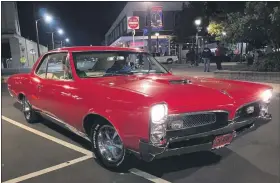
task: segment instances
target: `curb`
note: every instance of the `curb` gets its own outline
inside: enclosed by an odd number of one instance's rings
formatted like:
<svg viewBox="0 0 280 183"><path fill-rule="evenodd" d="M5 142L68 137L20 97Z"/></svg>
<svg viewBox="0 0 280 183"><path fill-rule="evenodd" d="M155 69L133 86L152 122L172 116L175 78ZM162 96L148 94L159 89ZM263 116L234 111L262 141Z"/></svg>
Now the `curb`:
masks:
<svg viewBox="0 0 280 183"><path fill-rule="evenodd" d="M271 83L259 81L242 80L235 79L229 78L216 77L214 74L214 73L205 74L205 73L190 72L186 73L187 72L174 72L175 75L187 76L196 77L214 78L221 79L227 79L231 80L244 81L249 82L262 84L271 86L272 88L273 86L273 91L277 93L280 93L280 84L275 83Z"/></svg>
<svg viewBox="0 0 280 183"><path fill-rule="evenodd" d="M221 78L231 79L236 80L244 80L254 82L262 82L267 83L265 82L275 83L279 83L280 81L280 72L264 72L246 71L229 71L223 70L225 71L215 71L214 73L214 77Z"/></svg>

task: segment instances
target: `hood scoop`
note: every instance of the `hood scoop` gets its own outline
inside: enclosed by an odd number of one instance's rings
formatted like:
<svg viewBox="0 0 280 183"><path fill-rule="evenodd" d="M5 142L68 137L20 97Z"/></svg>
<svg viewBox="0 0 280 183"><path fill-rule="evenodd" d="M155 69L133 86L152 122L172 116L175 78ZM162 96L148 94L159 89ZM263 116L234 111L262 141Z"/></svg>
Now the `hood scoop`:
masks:
<svg viewBox="0 0 280 183"><path fill-rule="evenodd" d="M189 80L183 79L179 80L170 80L169 83L172 84L188 84L193 83Z"/></svg>

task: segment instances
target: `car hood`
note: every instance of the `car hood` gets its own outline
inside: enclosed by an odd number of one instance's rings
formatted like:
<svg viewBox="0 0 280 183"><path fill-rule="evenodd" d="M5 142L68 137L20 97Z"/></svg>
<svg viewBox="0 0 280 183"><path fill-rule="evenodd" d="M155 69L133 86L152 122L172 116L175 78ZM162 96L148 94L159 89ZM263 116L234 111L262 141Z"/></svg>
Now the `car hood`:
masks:
<svg viewBox="0 0 280 183"><path fill-rule="evenodd" d="M255 92L252 92L251 86L247 86L240 82L240 84L211 78L178 76L170 75L145 75L137 76L122 76L105 78L98 83L101 85L121 89L128 91L140 93L148 97L151 97L156 102L166 102L170 106L172 106L177 109L188 106L190 110L204 110L218 109L232 107L237 101L247 102L243 100L253 100L255 96Z"/></svg>

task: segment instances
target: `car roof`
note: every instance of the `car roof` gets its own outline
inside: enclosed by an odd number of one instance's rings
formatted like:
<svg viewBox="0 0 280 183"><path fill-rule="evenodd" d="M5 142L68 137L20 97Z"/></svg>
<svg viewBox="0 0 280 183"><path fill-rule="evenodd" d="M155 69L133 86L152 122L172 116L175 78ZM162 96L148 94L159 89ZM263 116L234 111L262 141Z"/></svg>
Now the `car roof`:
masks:
<svg viewBox="0 0 280 183"><path fill-rule="evenodd" d="M140 52L145 52L142 49L134 48L115 47L109 46L76 46L74 47L67 47L59 48L54 50L48 51L51 52L55 52L66 51L73 52L90 51L123 51Z"/></svg>

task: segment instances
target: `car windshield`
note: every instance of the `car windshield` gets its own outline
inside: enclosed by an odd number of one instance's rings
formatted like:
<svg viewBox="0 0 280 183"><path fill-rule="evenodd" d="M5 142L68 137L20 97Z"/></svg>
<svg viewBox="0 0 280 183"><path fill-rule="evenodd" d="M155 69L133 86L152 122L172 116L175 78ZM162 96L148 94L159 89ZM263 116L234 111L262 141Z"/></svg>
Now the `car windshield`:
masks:
<svg viewBox="0 0 280 183"><path fill-rule="evenodd" d="M137 52L117 51L103 51L101 52L93 51L91 52L76 52L72 53L75 67L77 73L79 77L87 78L88 77L103 77L115 75L140 74L159 73L167 73L168 71L156 61L153 57L146 53Z"/></svg>

